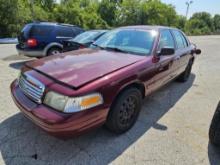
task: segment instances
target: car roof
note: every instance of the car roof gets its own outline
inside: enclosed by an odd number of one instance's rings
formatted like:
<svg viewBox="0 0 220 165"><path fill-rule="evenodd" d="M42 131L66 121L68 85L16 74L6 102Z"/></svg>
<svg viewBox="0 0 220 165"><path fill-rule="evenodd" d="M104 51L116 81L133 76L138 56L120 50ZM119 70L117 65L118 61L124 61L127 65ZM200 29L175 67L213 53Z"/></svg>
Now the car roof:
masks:
<svg viewBox="0 0 220 165"><path fill-rule="evenodd" d="M108 31L110 30L106 30L102 29L104 30L88 30L84 32L103 32L103 33Z"/></svg>
<svg viewBox="0 0 220 165"><path fill-rule="evenodd" d="M136 25L132 26L129 26L119 27L119 29L132 29L147 30L154 30L169 29L174 29L178 30L176 28L164 26L160 26L146 25Z"/></svg>
<svg viewBox="0 0 220 165"><path fill-rule="evenodd" d="M75 27L79 27L76 25L66 24L62 23L52 22L39 22L35 21L37 22L30 23L30 25L45 25L58 26L64 26Z"/></svg>

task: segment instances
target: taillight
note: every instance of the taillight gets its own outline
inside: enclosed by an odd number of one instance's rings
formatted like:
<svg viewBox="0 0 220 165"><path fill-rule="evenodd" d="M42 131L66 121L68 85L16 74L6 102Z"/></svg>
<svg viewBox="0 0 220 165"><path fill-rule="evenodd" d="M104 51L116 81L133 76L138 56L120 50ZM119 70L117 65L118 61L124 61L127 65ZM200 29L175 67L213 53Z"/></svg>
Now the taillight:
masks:
<svg viewBox="0 0 220 165"><path fill-rule="evenodd" d="M30 48L31 47L37 46L37 40L32 38L33 39L29 39L27 40L27 44Z"/></svg>

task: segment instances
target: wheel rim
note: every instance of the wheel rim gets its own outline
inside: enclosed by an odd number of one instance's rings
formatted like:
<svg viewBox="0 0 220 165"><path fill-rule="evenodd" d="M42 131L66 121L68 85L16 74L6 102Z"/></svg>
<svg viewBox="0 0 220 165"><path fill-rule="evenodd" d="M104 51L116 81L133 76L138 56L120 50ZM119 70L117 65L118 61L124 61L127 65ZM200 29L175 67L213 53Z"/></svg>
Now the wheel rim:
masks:
<svg viewBox="0 0 220 165"><path fill-rule="evenodd" d="M137 98L134 96L128 96L122 103L120 107L119 114L119 124L123 127L127 127L131 125L134 120L136 112L138 102L137 104Z"/></svg>
<svg viewBox="0 0 220 165"><path fill-rule="evenodd" d="M53 50L53 52L52 50L50 54L52 55L56 55L60 53L60 51L58 50Z"/></svg>

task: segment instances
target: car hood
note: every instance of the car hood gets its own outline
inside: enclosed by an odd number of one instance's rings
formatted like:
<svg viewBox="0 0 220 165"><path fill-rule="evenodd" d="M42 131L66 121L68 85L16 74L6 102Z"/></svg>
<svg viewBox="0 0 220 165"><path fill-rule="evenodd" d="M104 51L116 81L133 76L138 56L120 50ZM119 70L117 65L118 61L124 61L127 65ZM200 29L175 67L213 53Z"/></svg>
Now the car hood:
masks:
<svg viewBox="0 0 220 165"><path fill-rule="evenodd" d="M27 66L42 73L47 76L57 80L70 86L77 88L85 84L103 76L110 73L137 62L146 57L141 56L129 54L110 51L91 49L82 49L80 50L68 52L58 55L51 56L37 60L26 63L26 67Z"/></svg>

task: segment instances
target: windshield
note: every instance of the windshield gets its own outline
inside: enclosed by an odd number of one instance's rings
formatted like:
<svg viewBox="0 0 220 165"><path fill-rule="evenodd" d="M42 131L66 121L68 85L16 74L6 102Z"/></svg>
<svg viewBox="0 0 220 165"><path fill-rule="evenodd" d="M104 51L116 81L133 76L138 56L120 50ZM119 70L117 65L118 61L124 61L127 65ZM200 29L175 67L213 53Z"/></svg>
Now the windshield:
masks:
<svg viewBox="0 0 220 165"><path fill-rule="evenodd" d="M144 30L126 29L117 29L109 32L99 38L93 45L93 47L99 47L99 48L111 50L131 53L139 55L150 55L153 47L154 41L158 33L154 30Z"/></svg>
<svg viewBox="0 0 220 165"><path fill-rule="evenodd" d="M85 43L91 42L97 38L95 37L97 37L103 32L95 31L89 31L85 32L76 36L75 38L70 40L70 41L74 41L75 42L84 44Z"/></svg>

